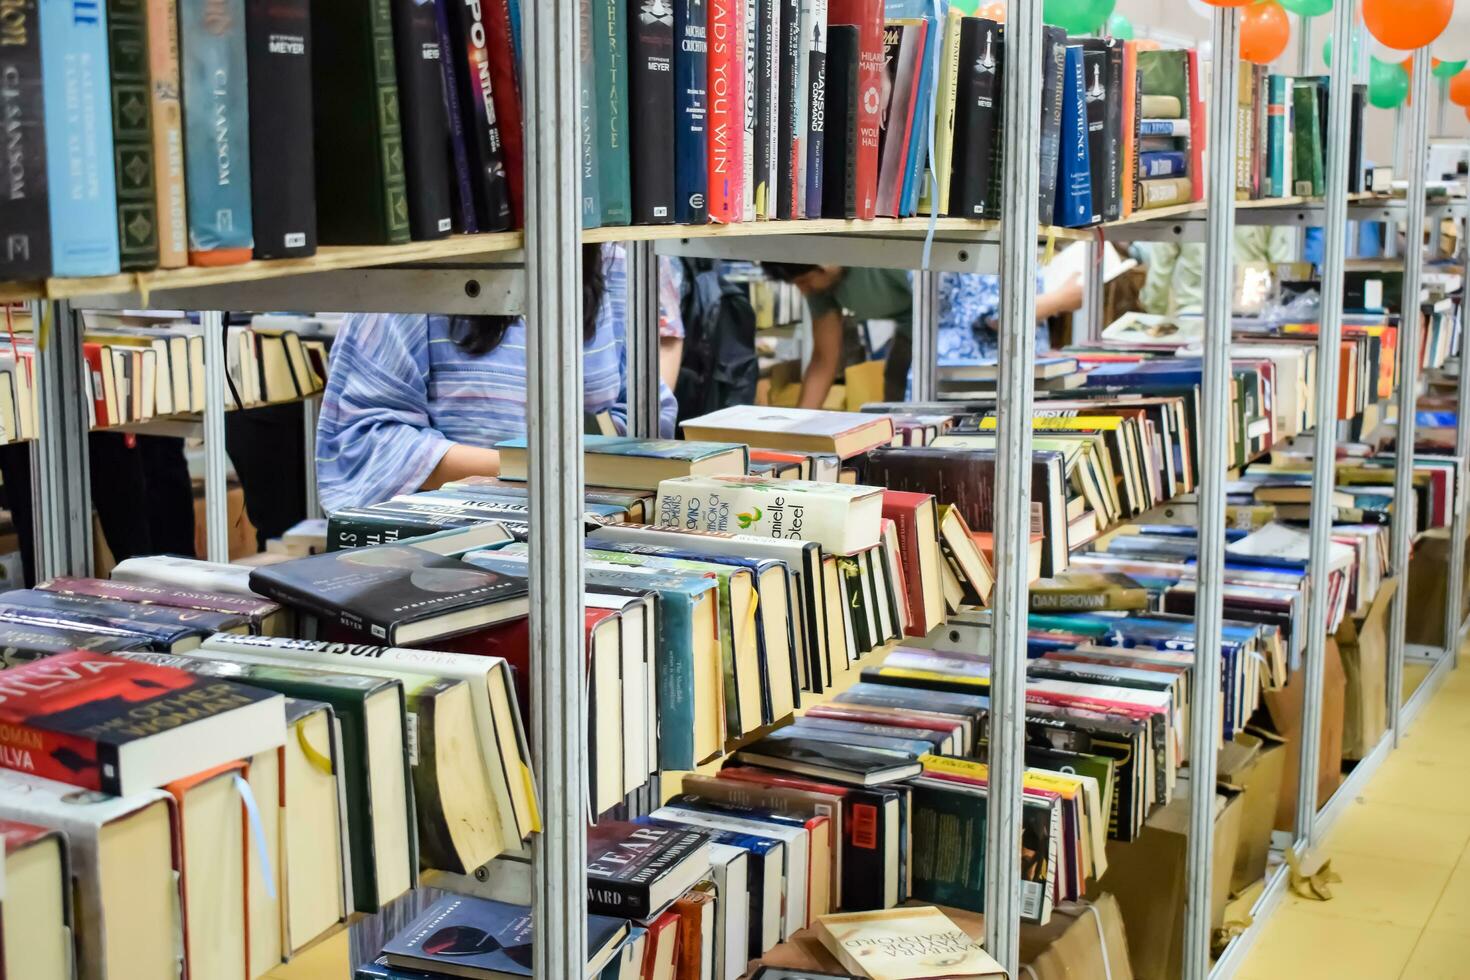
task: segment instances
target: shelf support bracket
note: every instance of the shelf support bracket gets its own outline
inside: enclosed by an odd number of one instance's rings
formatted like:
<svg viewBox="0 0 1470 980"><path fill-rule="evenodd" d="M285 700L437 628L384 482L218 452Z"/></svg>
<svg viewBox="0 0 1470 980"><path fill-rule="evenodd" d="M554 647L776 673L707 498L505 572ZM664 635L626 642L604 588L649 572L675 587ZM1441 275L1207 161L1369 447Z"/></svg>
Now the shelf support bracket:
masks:
<svg viewBox="0 0 1470 980"><path fill-rule="evenodd" d="M33 539L35 546L37 582L59 575L89 575L93 567L93 546L89 446L90 417L87 406L86 366L82 356L80 318L68 302L39 301L31 304L35 338L35 378L38 402L38 438L32 449Z"/></svg>

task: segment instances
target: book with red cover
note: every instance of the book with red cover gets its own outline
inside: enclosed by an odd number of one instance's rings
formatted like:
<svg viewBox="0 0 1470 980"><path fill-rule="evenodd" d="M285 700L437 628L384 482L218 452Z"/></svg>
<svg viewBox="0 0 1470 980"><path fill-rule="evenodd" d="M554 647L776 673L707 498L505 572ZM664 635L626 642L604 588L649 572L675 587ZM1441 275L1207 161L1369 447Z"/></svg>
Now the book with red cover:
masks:
<svg viewBox="0 0 1470 980"><path fill-rule="evenodd" d="M253 598L201 590L189 590L144 583L76 577L61 576L39 584L37 589L59 593L239 616L249 619L256 632L261 624L284 611L279 604L263 598Z"/></svg>
<svg viewBox="0 0 1470 980"><path fill-rule="evenodd" d="M924 636L943 619L942 597L936 611L933 604L926 604L922 572L926 568L921 555L921 549L927 547L937 548L937 541L924 541L920 539L921 512L929 512L929 527L937 531L938 519L935 499L931 494L884 490L883 517L893 521L898 533L901 566L909 615L907 634L913 636ZM931 558L932 574L940 571Z"/></svg>
<svg viewBox="0 0 1470 980"><path fill-rule="evenodd" d="M743 221L746 189L743 171L745 91L745 0L709 0L707 32L708 215L713 223L733 223Z"/></svg>
<svg viewBox="0 0 1470 980"><path fill-rule="evenodd" d="M524 191L525 181L521 92L515 66L510 0L489 0L486 12L488 65L492 87L491 91L500 138L508 188L513 229L524 226Z"/></svg>
<svg viewBox="0 0 1470 980"><path fill-rule="evenodd" d="M643 978L654 978L671 977L678 957L679 913L670 908L647 925L647 933L643 966L639 976Z"/></svg>
<svg viewBox="0 0 1470 980"><path fill-rule="evenodd" d="M83 352L91 379L91 392L93 396L96 426L103 427L116 424L119 420L111 416L108 411L103 382L103 353L101 344L92 342L84 342L82 346Z"/></svg>
<svg viewBox="0 0 1470 980"><path fill-rule="evenodd" d="M114 795L126 795L156 787L229 760L241 759L281 745L286 735L283 696L244 685L96 653L75 652L54 656L0 672L0 767Z"/></svg>
<svg viewBox="0 0 1470 980"><path fill-rule="evenodd" d="M878 162L881 127L881 97L884 74L884 0L830 0L828 11L828 26L851 25L857 27L859 59L856 104L858 108L857 126L858 130L856 160L857 218L865 220L875 217L877 202Z"/></svg>
<svg viewBox="0 0 1470 980"><path fill-rule="evenodd" d="M673 910L679 917L677 932L678 938L675 962L674 980L701 980L703 974L703 962L706 943L712 939L704 934L705 920L708 911L705 907L714 904L714 896L707 892L692 890L685 894L674 903Z"/></svg>
<svg viewBox="0 0 1470 980"><path fill-rule="evenodd" d="M1187 66L1190 104L1188 108L1190 128L1189 150L1190 154L1189 175L1192 185L1192 201L1202 201L1205 195L1204 160L1207 136L1204 99L1201 84L1199 51L1191 47L1187 52Z"/></svg>

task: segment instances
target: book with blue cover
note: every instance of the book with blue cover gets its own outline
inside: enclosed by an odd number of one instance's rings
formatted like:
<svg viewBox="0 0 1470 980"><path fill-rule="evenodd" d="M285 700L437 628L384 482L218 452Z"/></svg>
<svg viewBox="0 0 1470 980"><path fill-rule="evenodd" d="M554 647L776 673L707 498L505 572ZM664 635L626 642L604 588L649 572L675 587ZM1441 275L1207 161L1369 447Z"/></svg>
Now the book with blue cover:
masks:
<svg viewBox="0 0 1470 980"><path fill-rule="evenodd" d="M179 38L185 149L185 175L190 263L200 265L215 265L249 261L253 247L253 232L249 138L246 35L243 0L218 0L210 3L180 3L179 8Z"/></svg>
<svg viewBox="0 0 1470 980"><path fill-rule="evenodd" d="M1185 176L1187 172L1188 160L1186 153L1178 151L1154 151L1139 153L1139 179Z"/></svg>
<svg viewBox="0 0 1470 980"><path fill-rule="evenodd" d="M57 276L91 276L115 274L121 269L112 124L107 31L102 5L84 0L40 0L42 84L45 115L46 186L49 193L52 259L50 273Z"/></svg>
<svg viewBox="0 0 1470 980"><path fill-rule="evenodd" d="M382 948L386 965L482 980L531 977L533 932L531 909L525 906L465 896L447 896L434 904ZM628 921L590 914L587 918L587 961L584 978L595 977L617 950L628 929Z"/></svg>
<svg viewBox="0 0 1470 980"><path fill-rule="evenodd" d="M744 444L586 435L584 439L584 460L585 480L590 485L625 489L656 490L661 481L685 476L744 475L748 472L748 449ZM495 446L501 457L501 479L526 480L529 464L528 442L521 438L502 442Z"/></svg>
<svg viewBox="0 0 1470 980"><path fill-rule="evenodd" d="M707 0L677 0L674 5L674 98L675 184L674 221L681 224L705 224L708 219L707 192L707 61L706 44Z"/></svg>
<svg viewBox="0 0 1470 980"><path fill-rule="evenodd" d="M885 0L884 21L921 18L927 22L920 67L912 132L908 147L904 170L904 185L900 201L899 216L916 215L925 174L933 116L934 90L937 78L936 52L942 40L942 26L946 23L949 4L948 0Z"/></svg>
<svg viewBox="0 0 1470 980"><path fill-rule="evenodd" d="M630 224L632 211L629 161L627 11L623 0L592 0L593 54L596 77L594 89L598 94L596 164L598 175L602 226Z"/></svg>
<svg viewBox="0 0 1470 980"><path fill-rule="evenodd" d="M1062 136L1059 157L1055 219L1062 227L1078 227L1093 223L1094 209L1088 131L1087 104L1083 48L1068 45L1063 97Z"/></svg>

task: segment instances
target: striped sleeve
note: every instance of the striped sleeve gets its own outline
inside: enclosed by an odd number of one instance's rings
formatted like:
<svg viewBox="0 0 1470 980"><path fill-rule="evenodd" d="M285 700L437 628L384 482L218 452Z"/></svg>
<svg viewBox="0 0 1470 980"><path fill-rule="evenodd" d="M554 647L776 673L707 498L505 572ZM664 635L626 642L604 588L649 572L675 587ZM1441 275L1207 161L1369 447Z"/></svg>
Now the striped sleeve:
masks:
<svg viewBox="0 0 1470 980"><path fill-rule="evenodd" d="M425 316L371 314L347 316L332 347L331 364L318 425L317 466L321 503L328 512L379 502L401 493L418 490L453 443L431 424L428 394L428 324Z"/></svg>

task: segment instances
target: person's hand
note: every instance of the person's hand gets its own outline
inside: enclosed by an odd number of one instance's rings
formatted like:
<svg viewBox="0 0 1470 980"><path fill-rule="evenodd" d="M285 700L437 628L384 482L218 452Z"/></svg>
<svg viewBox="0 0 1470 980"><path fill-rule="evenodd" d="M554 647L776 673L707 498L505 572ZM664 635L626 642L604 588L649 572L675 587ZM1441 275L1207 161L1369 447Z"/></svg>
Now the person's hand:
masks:
<svg viewBox="0 0 1470 980"><path fill-rule="evenodd" d="M1081 274L1074 273L1061 286L1040 295L1037 299L1037 320L1045 320L1057 315L1076 311L1081 308L1084 296Z"/></svg>

